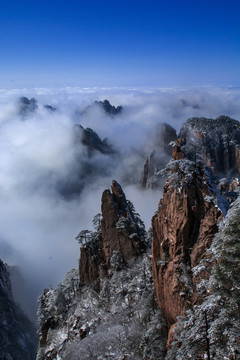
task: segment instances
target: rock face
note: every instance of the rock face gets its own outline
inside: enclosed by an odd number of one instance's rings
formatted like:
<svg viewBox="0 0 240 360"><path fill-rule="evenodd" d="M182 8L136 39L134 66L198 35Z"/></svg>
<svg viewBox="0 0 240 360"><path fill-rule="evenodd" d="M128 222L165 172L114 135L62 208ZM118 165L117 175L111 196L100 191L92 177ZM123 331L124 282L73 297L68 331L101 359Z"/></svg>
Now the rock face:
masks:
<svg viewBox="0 0 240 360"><path fill-rule="evenodd" d="M102 213L101 228L99 232L91 237L91 242L81 247L81 253L79 269L80 279L81 282L89 284L96 280L103 275L105 270L109 268L111 264L111 259L113 255L117 253L121 262L126 265L130 259L141 254L142 252L146 250L146 244L144 240L145 231L143 224L135 212L132 204L126 198L121 186L113 179L111 190L104 190L102 197Z"/></svg>
<svg viewBox="0 0 240 360"><path fill-rule="evenodd" d="M100 276L105 274L106 270L105 260L102 243L102 239L99 233L99 235L91 239L91 243L81 246L81 249L79 265L79 272L80 280L81 284L87 284L89 285L97 281L97 285Z"/></svg>
<svg viewBox="0 0 240 360"><path fill-rule="evenodd" d="M191 118L186 121L182 127L178 136L174 136L174 131L166 128L166 134L169 134L169 137L165 137L165 140L171 141L174 146L172 155L173 159L178 160L186 158L195 162L201 161L205 166L210 167L214 174L220 177L226 177L230 179L239 175L240 171L240 122L227 116L220 116L215 119L203 118ZM170 159L170 155L166 153L166 148L162 149L159 145L151 154L147 159L144 168L141 183L144 188L155 188L161 186L161 176L159 176L159 171L162 170Z"/></svg>
<svg viewBox="0 0 240 360"><path fill-rule="evenodd" d="M130 202L127 201L124 193L120 185L114 180L111 187L112 191L108 190L105 190L102 197L102 222L101 226L102 230L103 250L105 255L106 263L108 266L114 251L118 251L124 263L125 263L134 256L140 255L146 248L146 245L143 240L143 229L139 225L138 220L135 216L133 206Z"/></svg>
<svg viewBox="0 0 240 360"><path fill-rule="evenodd" d="M169 174L166 184L163 191L163 197L160 201L157 214L152 218L153 236L152 253L153 275L158 302L161 309L163 309L169 327L177 321L177 316L183 315L185 310L197 301L196 288L198 281L198 277L193 276L192 269L201 263L201 260L206 257L206 251L210 246L214 235L217 231L217 224L222 217L222 212L226 203L221 196L213 188L209 177L201 165L197 165L193 162L188 160L177 160L171 162L168 168ZM209 271L206 264L205 269L205 276L209 277Z"/></svg>
<svg viewBox="0 0 240 360"><path fill-rule="evenodd" d="M223 221L219 224L219 228L208 252L208 257L201 261L200 265L192 269L196 276L200 271L204 276L198 286L201 300L187 310L184 317L180 317L176 325L171 328L169 334L169 344L171 340L171 345L167 355L166 360L179 359L238 359L240 352L240 334L239 329L240 315L239 311L240 299L239 277L240 269L239 244L240 230L239 226L240 208L240 197L238 196L237 200L233 203ZM211 274L208 281L204 270L205 264L211 262L212 266Z"/></svg>
<svg viewBox="0 0 240 360"><path fill-rule="evenodd" d="M167 166L168 177L163 192L163 197L160 201L157 214L152 218L153 235L152 254L153 277L159 306L163 310L169 329L167 348L171 348L175 330L178 326L178 316L189 316L191 309L198 309L210 293L206 286L214 265L210 249L214 236L218 230L218 223L226 214L230 203L236 198L237 194L234 190L239 184L238 178L232 179L239 176L240 122L225 116L220 116L214 120L203 118L192 118L186 121L181 130L178 138L174 141L172 160ZM176 357L169 350L167 358L171 359ZM163 169L158 175L167 174ZM175 341L175 350L180 346ZM181 349L185 348L183 342ZM224 175L224 179L219 180ZM218 182L218 190L216 186Z"/></svg>
<svg viewBox="0 0 240 360"><path fill-rule="evenodd" d="M93 155L93 153L97 151L103 154L112 154L115 152L112 147L108 144L106 139L101 140L97 133L93 130L90 128L85 128L85 129L80 125L75 125L74 128L74 143L76 144L80 143L87 147L88 155L89 157Z"/></svg>
<svg viewBox="0 0 240 360"><path fill-rule="evenodd" d="M227 116L220 116L215 119L201 118L191 118L185 122L180 131L179 138L183 138L186 139L186 143L182 148L188 155L189 158L194 161L202 161L207 166L211 167L215 174L219 176L234 176L239 175L240 169L240 122Z"/></svg>
<svg viewBox="0 0 240 360"><path fill-rule="evenodd" d="M174 143L176 144L173 146L172 159L175 160L180 160L186 158L186 154L181 149L186 143L185 139L183 138L184 139L178 138L180 139L176 139Z"/></svg>
<svg viewBox="0 0 240 360"><path fill-rule="evenodd" d="M151 153L147 158L145 163L141 181L140 181L143 188L155 188L159 186L158 180L155 175L159 170L163 169L171 158L172 150L171 146L169 145L171 141L175 140L177 137L176 130L169 125L164 123L162 124L158 124L155 129L152 138L152 145L154 149Z"/></svg>
<svg viewBox="0 0 240 360"><path fill-rule="evenodd" d="M31 323L22 312L15 303L12 296L11 285L9 278L9 274L1 259L0 262L0 335L0 359L29 360L35 359L36 353L37 338L36 337L36 331Z"/></svg>

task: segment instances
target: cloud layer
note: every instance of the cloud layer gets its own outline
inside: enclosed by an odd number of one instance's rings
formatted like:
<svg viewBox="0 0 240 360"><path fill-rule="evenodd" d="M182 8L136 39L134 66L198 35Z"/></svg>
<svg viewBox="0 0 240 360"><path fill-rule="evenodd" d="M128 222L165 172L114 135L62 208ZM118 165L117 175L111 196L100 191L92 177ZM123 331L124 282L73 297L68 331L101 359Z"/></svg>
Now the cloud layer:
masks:
<svg viewBox="0 0 240 360"><path fill-rule="evenodd" d="M212 88L190 89L96 89L65 88L63 89L0 90L0 162L1 166L0 179L0 257L11 265L19 265L24 276L31 299L41 292L44 287L55 286L69 269L77 266L79 255L79 247L74 239L80 230L89 228L94 215L100 211L101 194L105 188L109 187L113 178L117 179L123 186L127 196L133 203L149 228L152 215L156 208L162 192L142 191L138 186L146 156L153 150L153 139L154 127L163 122L168 123L179 131L183 121L192 116L214 117L224 114L240 120L240 89L218 89ZM101 139L107 138L116 151L115 155L105 155L96 151L89 159L85 145L78 143L77 147L73 140L73 128L75 124L80 124L85 128L89 127L96 131ZM115 117L108 116L99 106L92 106L89 111L82 111L96 100L108 99L115 106L122 105L124 110ZM18 96L36 97L39 109L23 118L19 113ZM74 185L82 187L81 195L64 196L63 188ZM45 108L46 103L52 106L58 111L52 112Z"/></svg>

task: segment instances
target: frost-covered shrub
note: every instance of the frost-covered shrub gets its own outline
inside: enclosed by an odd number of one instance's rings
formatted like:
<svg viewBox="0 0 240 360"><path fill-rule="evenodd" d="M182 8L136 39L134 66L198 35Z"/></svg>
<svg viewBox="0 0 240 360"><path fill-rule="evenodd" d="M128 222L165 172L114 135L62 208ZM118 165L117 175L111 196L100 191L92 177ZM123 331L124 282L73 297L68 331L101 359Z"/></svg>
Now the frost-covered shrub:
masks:
<svg viewBox="0 0 240 360"><path fill-rule="evenodd" d="M119 253L120 252L115 250L113 253L113 254L110 260L110 265L113 270L117 270L117 271L123 268L124 267L124 263L122 258Z"/></svg>

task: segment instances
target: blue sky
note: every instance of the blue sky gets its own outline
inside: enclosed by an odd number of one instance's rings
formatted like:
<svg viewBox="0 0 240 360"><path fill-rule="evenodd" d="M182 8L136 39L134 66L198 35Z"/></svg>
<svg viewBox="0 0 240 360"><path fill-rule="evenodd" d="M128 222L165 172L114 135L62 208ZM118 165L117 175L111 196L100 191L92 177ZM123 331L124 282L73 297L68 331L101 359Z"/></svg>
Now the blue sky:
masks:
<svg viewBox="0 0 240 360"><path fill-rule="evenodd" d="M100 86L138 86L142 87L189 86L207 85L212 86L240 86L240 0L234 0L147 0L110 1L106 0L30 1L9 0L1 2L0 19L0 87L17 87Z"/></svg>

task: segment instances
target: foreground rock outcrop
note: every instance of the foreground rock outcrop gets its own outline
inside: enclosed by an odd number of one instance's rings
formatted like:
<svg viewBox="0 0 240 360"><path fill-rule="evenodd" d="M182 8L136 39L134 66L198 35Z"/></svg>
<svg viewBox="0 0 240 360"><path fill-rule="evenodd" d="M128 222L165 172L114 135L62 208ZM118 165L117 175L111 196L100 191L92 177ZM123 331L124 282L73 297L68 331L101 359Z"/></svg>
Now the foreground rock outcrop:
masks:
<svg viewBox="0 0 240 360"><path fill-rule="evenodd" d="M73 270L67 274L66 279L55 289L46 289L40 299L39 315L40 339L37 360L69 359L80 360L98 359L133 360L157 360L164 357L166 352L167 328L163 315L156 302L152 277L150 248L147 244L147 236L144 226L130 201L127 200L121 186L114 180L110 190L104 190L102 198L102 213L95 216L96 232L91 232L84 229L77 237L81 245L81 253L79 265L79 271Z"/></svg>
<svg viewBox="0 0 240 360"><path fill-rule="evenodd" d="M149 359L156 360L164 358L167 332L166 324L162 313L155 301L154 289L152 279L150 254L145 254L138 257L129 266L116 269L113 265L101 279L101 287L97 292L92 286L86 285L79 287L79 276L77 270L73 270L67 274L66 278L55 290L47 289L40 299L39 318L40 330L40 342L37 359L42 360L64 359L85 360L93 359L112 360L136 360Z"/></svg>
<svg viewBox="0 0 240 360"><path fill-rule="evenodd" d="M152 218L153 236L152 252L153 270L153 276L159 305L163 310L169 326L173 325L177 320L177 316L183 315L186 309L198 300L196 293L198 278L193 275L192 270L206 255L207 250L210 246L214 235L217 231L217 224L222 218L225 211L224 205L227 205L225 200L213 188L210 179L202 166L188 160L175 160L169 166L169 176L163 191L163 197L160 201L157 214ZM210 273L210 269L205 270L205 276L208 277Z"/></svg>
<svg viewBox="0 0 240 360"><path fill-rule="evenodd" d="M36 334L36 330L31 322L27 318L13 300L9 275L4 264L0 258L0 359L9 360L34 360L36 355L37 339Z"/></svg>

